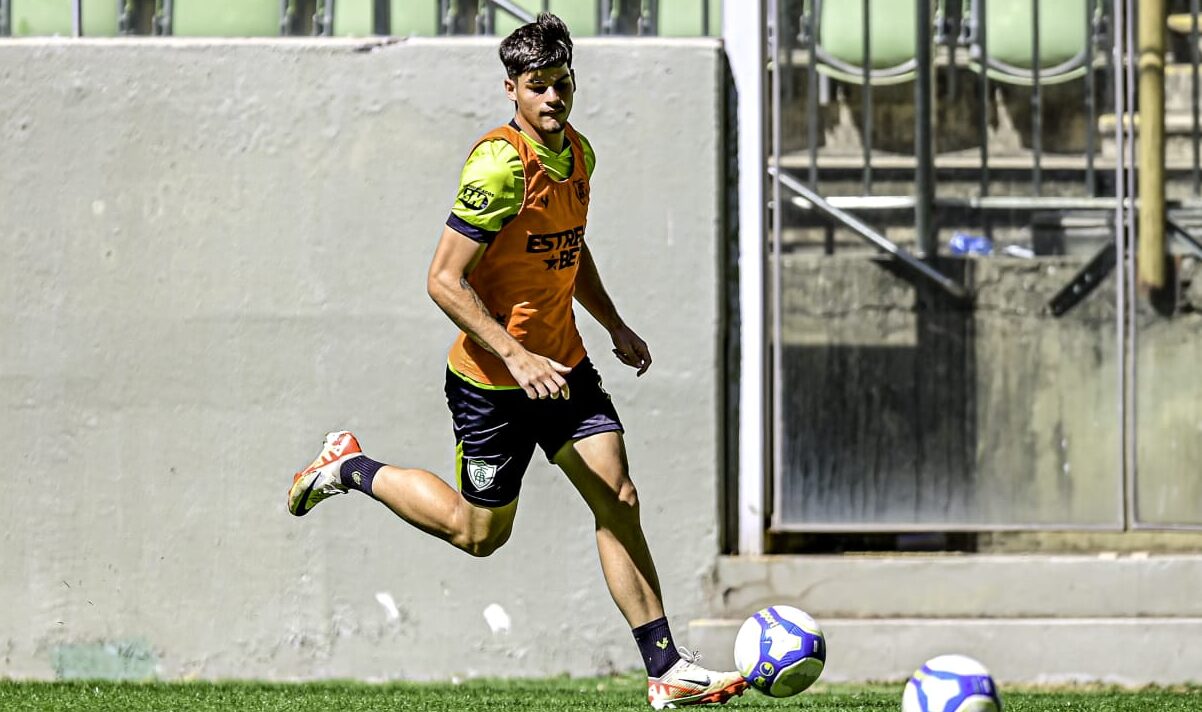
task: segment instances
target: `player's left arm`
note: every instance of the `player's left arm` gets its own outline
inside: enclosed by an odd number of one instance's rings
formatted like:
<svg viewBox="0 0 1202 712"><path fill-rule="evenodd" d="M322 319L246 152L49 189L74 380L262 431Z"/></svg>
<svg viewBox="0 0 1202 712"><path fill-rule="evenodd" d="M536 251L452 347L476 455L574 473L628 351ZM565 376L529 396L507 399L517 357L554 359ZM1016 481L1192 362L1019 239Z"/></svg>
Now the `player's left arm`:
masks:
<svg viewBox="0 0 1202 712"><path fill-rule="evenodd" d="M613 351L621 362L638 370L637 375L642 376L651 365L652 359L646 343L621 318L614 304L605 289L587 244L582 244L578 269L575 280L575 298L609 333L614 346Z"/></svg>

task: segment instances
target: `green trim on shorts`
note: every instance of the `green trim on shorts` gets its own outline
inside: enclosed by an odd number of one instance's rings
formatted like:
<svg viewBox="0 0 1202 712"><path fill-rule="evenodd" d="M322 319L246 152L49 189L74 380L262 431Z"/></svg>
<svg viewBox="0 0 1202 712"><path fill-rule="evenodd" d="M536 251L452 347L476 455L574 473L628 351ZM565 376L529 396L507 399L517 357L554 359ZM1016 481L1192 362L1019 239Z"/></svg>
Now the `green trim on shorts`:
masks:
<svg viewBox="0 0 1202 712"><path fill-rule="evenodd" d="M448 358L448 368L450 372L469 384L475 387L486 390L495 391L521 390L520 386L497 385L481 383L457 371Z"/></svg>
<svg viewBox="0 0 1202 712"><path fill-rule="evenodd" d="M463 440L458 440L456 444L455 453L455 470L457 486L457 490L462 491L462 479L461 475L462 471L463 445Z"/></svg>

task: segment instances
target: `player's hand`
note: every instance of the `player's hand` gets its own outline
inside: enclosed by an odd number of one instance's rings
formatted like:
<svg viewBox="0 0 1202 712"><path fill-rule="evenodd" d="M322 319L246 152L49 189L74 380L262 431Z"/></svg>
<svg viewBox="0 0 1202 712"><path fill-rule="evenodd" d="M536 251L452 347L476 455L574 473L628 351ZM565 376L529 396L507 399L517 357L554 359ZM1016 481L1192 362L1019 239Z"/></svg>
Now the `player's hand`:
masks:
<svg viewBox="0 0 1202 712"><path fill-rule="evenodd" d="M611 337L614 347L613 352L622 363L638 370L636 376L641 376L646 372L652 363L652 359L645 341L626 325L622 324L611 332Z"/></svg>
<svg viewBox="0 0 1202 712"><path fill-rule="evenodd" d="M548 358L521 349L517 354L506 361L506 365L514 378L530 399L562 398L566 399L570 398L570 390L564 378L572 369Z"/></svg>

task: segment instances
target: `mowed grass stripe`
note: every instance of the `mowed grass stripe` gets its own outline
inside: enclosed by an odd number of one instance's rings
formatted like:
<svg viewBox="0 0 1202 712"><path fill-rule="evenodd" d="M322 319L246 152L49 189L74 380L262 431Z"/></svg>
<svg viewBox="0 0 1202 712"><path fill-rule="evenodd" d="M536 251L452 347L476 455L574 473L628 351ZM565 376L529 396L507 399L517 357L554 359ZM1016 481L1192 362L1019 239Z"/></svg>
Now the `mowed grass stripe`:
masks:
<svg viewBox="0 0 1202 712"><path fill-rule="evenodd" d="M403 683L371 684L355 682L287 683L230 682L226 683L0 682L0 710L16 712L25 710L155 712L175 711L320 712L402 711L431 712L464 712L480 710L508 710L538 712L621 710L646 712L645 680L626 676L602 679L478 680L458 685L442 683ZM1143 712L1202 712L1202 688L1130 690L1093 688L1046 691L1027 689L1002 689L1007 712ZM861 686L823 685L793 698L777 701L751 691L720 709L784 709L814 712L862 712L900 709L901 684Z"/></svg>

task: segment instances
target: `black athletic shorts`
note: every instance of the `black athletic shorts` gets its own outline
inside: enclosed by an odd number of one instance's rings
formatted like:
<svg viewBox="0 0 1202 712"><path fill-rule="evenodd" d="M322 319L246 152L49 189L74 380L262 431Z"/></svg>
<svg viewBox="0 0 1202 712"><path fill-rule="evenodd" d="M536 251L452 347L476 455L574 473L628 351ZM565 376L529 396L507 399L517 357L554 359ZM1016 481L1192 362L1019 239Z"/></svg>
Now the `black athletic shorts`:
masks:
<svg viewBox="0 0 1202 712"><path fill-rule="evenodd" d="M446 376L446 394L456 440L456 474L462 496L472 503L488 507L502 507L518 498L522 479L537 443L549 460L569 441L600 433L624 430L609 396L603 389L600 376L587 356L565 378L570 390L570 399L530 399L522 389L488 389L472 383L448 369Z"/></svg>

